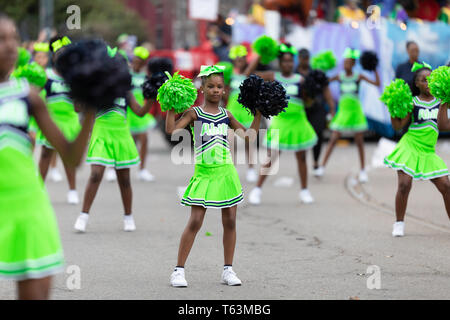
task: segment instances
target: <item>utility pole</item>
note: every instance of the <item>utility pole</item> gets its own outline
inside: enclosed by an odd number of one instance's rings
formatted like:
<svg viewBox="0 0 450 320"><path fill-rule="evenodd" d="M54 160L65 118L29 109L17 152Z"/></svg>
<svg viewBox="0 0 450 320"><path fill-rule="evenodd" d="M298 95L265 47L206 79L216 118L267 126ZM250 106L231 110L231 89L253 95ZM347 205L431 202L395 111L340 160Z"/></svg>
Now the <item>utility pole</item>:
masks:
<svg viewBox="0 0 450 320"><path fill-rule="evenodd" d="M40 31L45 29L45 33L46 37L45 41L49 41L54 24L54 0L40 0L39 17L39 23Z"/></svg>

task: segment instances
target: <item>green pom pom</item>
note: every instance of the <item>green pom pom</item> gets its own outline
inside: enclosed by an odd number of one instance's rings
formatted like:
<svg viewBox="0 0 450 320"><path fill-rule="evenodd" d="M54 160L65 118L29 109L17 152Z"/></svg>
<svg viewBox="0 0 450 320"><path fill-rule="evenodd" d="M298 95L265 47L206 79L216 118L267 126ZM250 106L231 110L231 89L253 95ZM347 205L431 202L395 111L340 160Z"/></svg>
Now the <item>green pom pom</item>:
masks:
<svg viewBox="0 0 450 320"><path fill-rule="evenodd" d="M166 73L169 79L158 89L158 93L157 98L161 106L161 110L164 112L173 109L177 113L181 113L188 109L192 106L195 101L197 97L197 89L189 78L182 76L177 72L172 77L167 71Z"/></svg>
<svg viewBox="0 0 450 320"><path fill-rule="evenodd" d="M383 94L381 95L380 100L385 104L386 104L390 113L393 118L405 118L413 109L412 94L410 88L406 82L402 79L397 79L391 82L384 90Z"/></svg>
<svg viewBox="0 0 450 320"><path fill-rule="evenodd" d="M332 69L336 67L336 58L332 50L328 50L318 54L313 57L312 56L311 64L312 68L321 70L325 72Z"/></svg>
<svg viewBox="0 0 450 320"><path fill-rule="evenodd" d="M431 72L430 76L427 77L429 89L431 94L435 97L442 100L445 103L450 103L450 67L446 66L442 66Z"/></svg>
<svg viewBox="0 0 450 320"><path fill-rule="evenodd" d="M15 70L12 74L13 77L18 78L23 78L27 79L29 83L36 86L40 88L44 87L47 81L47 78L45 70L38 64L35 62L30 63L32 64L28 64L20 67Z"/></svg>
<svg viewBox="0 0 450 320"><path fill-rule="evenodd" d="M224 72L223 70L224 80L225 84L228 85L230 84L232 75L233 73L233 64L229 62L225 61L220 61L222 62L218 62L217 65L226 67L225 68Z"/></svg>
<svg viewBox="0 0 450 320"><path fill-rule="evenodd" d="M31 55L26 49L22 47L18 47L18 57L16 63L16 68L26 65L30 61L31 57Z"/></svg>
<svg viewBox="0 0 450 320"><path fill-rule="evenodd" d="M276 41L270 37L265 35L261 36L255 40L252 46L255 51L260 57L260 62L263 64L268 64L272 61L277 58L279 51L278 45Z"/></svg>

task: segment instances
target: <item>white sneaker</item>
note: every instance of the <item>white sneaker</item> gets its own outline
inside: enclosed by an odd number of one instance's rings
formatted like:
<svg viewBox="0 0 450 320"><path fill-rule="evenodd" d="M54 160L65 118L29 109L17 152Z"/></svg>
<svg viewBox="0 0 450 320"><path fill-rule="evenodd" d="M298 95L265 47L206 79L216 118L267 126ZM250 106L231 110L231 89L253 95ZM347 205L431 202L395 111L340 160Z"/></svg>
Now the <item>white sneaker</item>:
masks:
<svg viewBox="0 0 450 320"><path fill-rule="evenodd" d="M69 192L67 194L67 200L68 204L71 204L75 205L79 203L79 199L78 194L76 190L69 190Z"/></svg>
<svg viewBox="0 0 450 320"><path fill-rule="evenodd" d="M85 232L86 230L87 223L89 218L89 215L84 213L81 213L77 219L74 227L75 229L76 230L80 232Z"/></svg>
<svg viewBox="0 0 450 320"><path fill-rule="evenodd" d="M150 182L155 180L155 178L147 169L143 169L138 172L138 179L142 181Z"/></svg>
<svg viewBox="0 0 450 320"><path fill-rule="evenodd" d="M368 182L369 179L368 178L367 172L365 170L361 170L359 174L358 179L360 183L364 183Z"/></svg>
<svg viewBox="0 0 450 320"><path fill-rule="evenodd" d="M136 230L136 228L134 220L132 216L125 216L124 219L124 231L131 232Z"/></svg>
<svg viewBox="0 0 450 320"><path fill-rule="evenodd" d="M246 177L247 182L256 182L258 178L258 175L255 169L253 168L249 168L247 172Z"/></svg>
<svg viewBox="0 0 450 320"><path fill-rule="evenodd" d="M302 189L299 194L300 201L306 204L309 204L314 202L314 200L308 189Z"/></svg>
<svg viewBox="0 0 450 320"><path fill-rule="evenodd" d="M52 181L55 182L60 182L64 179L63 178L61 174L57 168L50 168L49 172L49 176Z"/></svg>
<svg viewBox="0 0 450 320"><path fill-rule="evenodd" d="M261 204L261 198L262 192L261 188L256 187L250 192L249 197L249 203L254 205L258 205Z"/></svg>
<svg viewBox="0 0 450 320"><path fill-rule="evenodd" d="M187 287L187 282L185 278L185 274L184 269L182 269L176 268L174 272L171 274L170 278L170 282L173 287Z"/></svg>
<svg viewBox="0 0 450 320"><path fill-rule="evenodd" d="M392 235L394 237L400 237L404 236L404 222L402 221L398 221L400 222L396 222L393 224L393 228Z"/></svg>
<svg viewBox="0 0 450 320"><path fill-rule="evenodd" d="M316 177L322 177L324 174L324 167L321 166L313 170L313 175Z"/></svg>
<svg viewBox="0 0 450 320"><path fill-rule="evenodd" d="M106 181L111 182L113 182L117 180L117 176L114 168L107 168L106 171L105 177Z"/></svg>
<svg viewBox="0 0 450 320"><path fill-rule="evenodd" d="M237 277L235 272L231 269L233 268L228 268L224 270L222 274L222 278L221 283L226 284L230 286L239 286L242 284L241 280Z"/></svg>

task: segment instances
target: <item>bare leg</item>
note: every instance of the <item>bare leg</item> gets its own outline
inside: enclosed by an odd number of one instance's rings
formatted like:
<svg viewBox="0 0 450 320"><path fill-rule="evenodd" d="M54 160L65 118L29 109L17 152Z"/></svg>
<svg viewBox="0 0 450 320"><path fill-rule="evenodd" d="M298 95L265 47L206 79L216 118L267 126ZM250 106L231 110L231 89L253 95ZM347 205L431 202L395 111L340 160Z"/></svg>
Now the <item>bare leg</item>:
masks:
<svg viewBox="0 0 450 320"><path fill-rule="evenodd" d="M251 155L250 154L250 142L248 138L249 137L245 137L245 150L246 158L248 162L248 166L249 168L253 168L254 166L251 160L253 156Z"/></svg>
<svg viewBox="0 0 450 320"><path fill-rule="evenodd" d="M295 155L297 160L298 170L299 175L301 184L301 189L307 189L307 172L306 155L306 151L299 151L295 153Z"/></svg>
<svg viewBox="0 0 450 320"><path fill-rule="evenodd" d="M361 170L364 170L365 166L365 162L364 143L364 136L362 132L358 133L356 133L354 138L358 148L359 156L360 160Z"/></svg>
<svg viewBox="0 0 450 320"><path fill-rule="evenodd" d="M411 189L412 185L412 177L411 177L402 171L398 171L398 187L395 201L396 217L396 222L404 221L409 193Z"/></svg>
<svg viewBox="0 0 450 320"><path fill-rule="evenodd" d="M224 231L223 237L224 255L224 265L232 265L233 261L234 254L236 242L236 218L237 206L234 206L230 208L222 208L222 220Z"/></svg>
<svg viewBox="0 0 450 320"><path fill-rule="evenodd" d="M45 300L49 299L52 276L48 277L39 279L32 279L20 281L17 282L18 300Z"/></svg>
<svg viewBox="0 0 450 320"><path fill-rule="evenodd" d="M323 167L325 167L332 152L335 146L337 141L340 137L341 134L337 131L333 131L329 142L327 148L322 164Z"/></svg>
<svg viewBox="0 0 450 320"><path fill-rule="evenodd" d="M116 172L118 180L119 187L121 192L122 200L124 208L125 215L131 215L132 213L132 190L130 180L130 170L128 167L127 169L123 169L117 170L116 168Z"/></svg>
<svg viewBox="0 0 450 320"><path fill-rule="evenodd" d="M42 179L45 181L48 171L52 156L55 153L53 149L50 149L44 146L42 146L41 156L40 157L39 164L39 168Z"/></svg>
<svg viewBox="0 0 450 320"><path fill-rule="evenodd" d="M431 180L435 185L443 197L447 214L450 220L450 182L448 176L443 176L445 177L441 177L434 179Z"/></svg>
<svg viewBox="0 0 450 320"><path fill-rule="evenodd" d="M143 132L133 136L134 140L135 140L136 144L140 143L139 149L139 153L141 161L140 164L140 168L141 170L145 168L146 159L148 148L148 139L147 132Z"/></svg>
<svg viewBox="0 0 450 320"><path fill-rule="evenodd" d="M191 206L191 215L187 225L184 230L180 242L178 254L177 266L184 267L185 263L187 259L194 242L196 235L200 229L202 225L206 211L206 208L198 206Z"/></svg>
<svg viewBox="0 0 450 320"><path fill-rule="evenodd" d="M67 167L65 163L63 162L64 167L68 181L70 191L71 190L75 190L76 188L76 168L72 167Z"/></svg>
<svg viewBox="0 0 450 320"><path fill-rule="evenodd" d="M58 153L54 152L52 158L51 157L50 167L52 168L56 168L57 164L57 154Z"/></svg>
<svg viewBox="0 0 450 320"><path fill-rule="evenodd" d="M91 165L91 172L88 183L86 187L84 197L82 209L82 212L87 213L89 213L91 207L94 199L98 190L100 184L103 177L104 172L105 168L104 166L96 165Z"/></svg>
<svg viewBox="0 0 450 320"><path fill-rule="evenodd" d="M272 151L273 150L269 149L268 150L269 161L262 165L262 167L267 170L266 171L271 167L272 163ZM257 187L261 188L265 181L267 177L268 176L260 172L258 180L256 186ZM279 155L281 155L281 151L279 151Z"/></svg>

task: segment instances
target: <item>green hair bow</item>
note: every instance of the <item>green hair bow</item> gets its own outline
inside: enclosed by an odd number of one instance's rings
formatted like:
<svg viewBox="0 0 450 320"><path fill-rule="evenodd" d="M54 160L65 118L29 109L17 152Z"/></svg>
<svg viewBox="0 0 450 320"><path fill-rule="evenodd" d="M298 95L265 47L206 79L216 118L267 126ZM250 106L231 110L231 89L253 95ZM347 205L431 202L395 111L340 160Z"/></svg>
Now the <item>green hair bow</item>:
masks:
<svg viewBox="0 0 450 320"><path fill-rule="evenodd" d="M63 47L68 45L72 43L70 39L66 36L64 36L64 37L52 43L52 46L53 52L56 52Z"/></svg>
<svg viewBox="0 0 450 320"><path fill-rule="evenodd" d="M47 43L35 43L33 48L35 52L49 52L49 44Z"/></svg>
<svg viewBox="0 0 450 320"><path fill-rule="evenodd" d="M428 64L424 62L422 63L424 64L417 63L419 62L414 62L414 63L412 67L411 72L416 72L416 71L421 69L423 68L427 68L431 70L432 70L432 67Z"/></svg>
<svg viewBox="0 0 450 320"><path fill-rule="evenodd" d="M348 48L346 48L344 52L344 53L343 57L346 58L355 59L355 60L359 59L361 54L360 50Z"/></svg>
<svg viewBox="0 0 450 320"><path fill-rule="evenodd" d="M284 53L289 53L295 56L296 54L297 56L298 52L296 48L292 46L290 47L283 43L279 45L279 52Z"/></svg>
<svg viewBox="0 0 450 320"><path fill-rule="evenodd" d="M244 57L248 55L248 53L247 48L243 45L236 45L231 48L229 52L229 58L233 60L239 57Z"/></svg>
<svg viewBox="0 0 450 320"><path fill-rule="evenodd" d="M113 48L112 48L109 46L107 46L107 51L108 55L112 58L116 56L114 55L116 55L118 50L117 47Z"/></svg>
<svg viewBox="0 0 450 320"><path fill-rule="evenodd" d="M201 77L208 76L215 73L223 73L226 67L225 66L215 65L210 66L202 65L198 77Z"/></svg>
<svg viewBox="0 0 450 320"><path fill-rule="evenodd" d="M149 52L146 48L139 46L135 48L133 54L134 52L134 55L142 59L142 60L146 60L149 56L150 54Z"/></svg>

